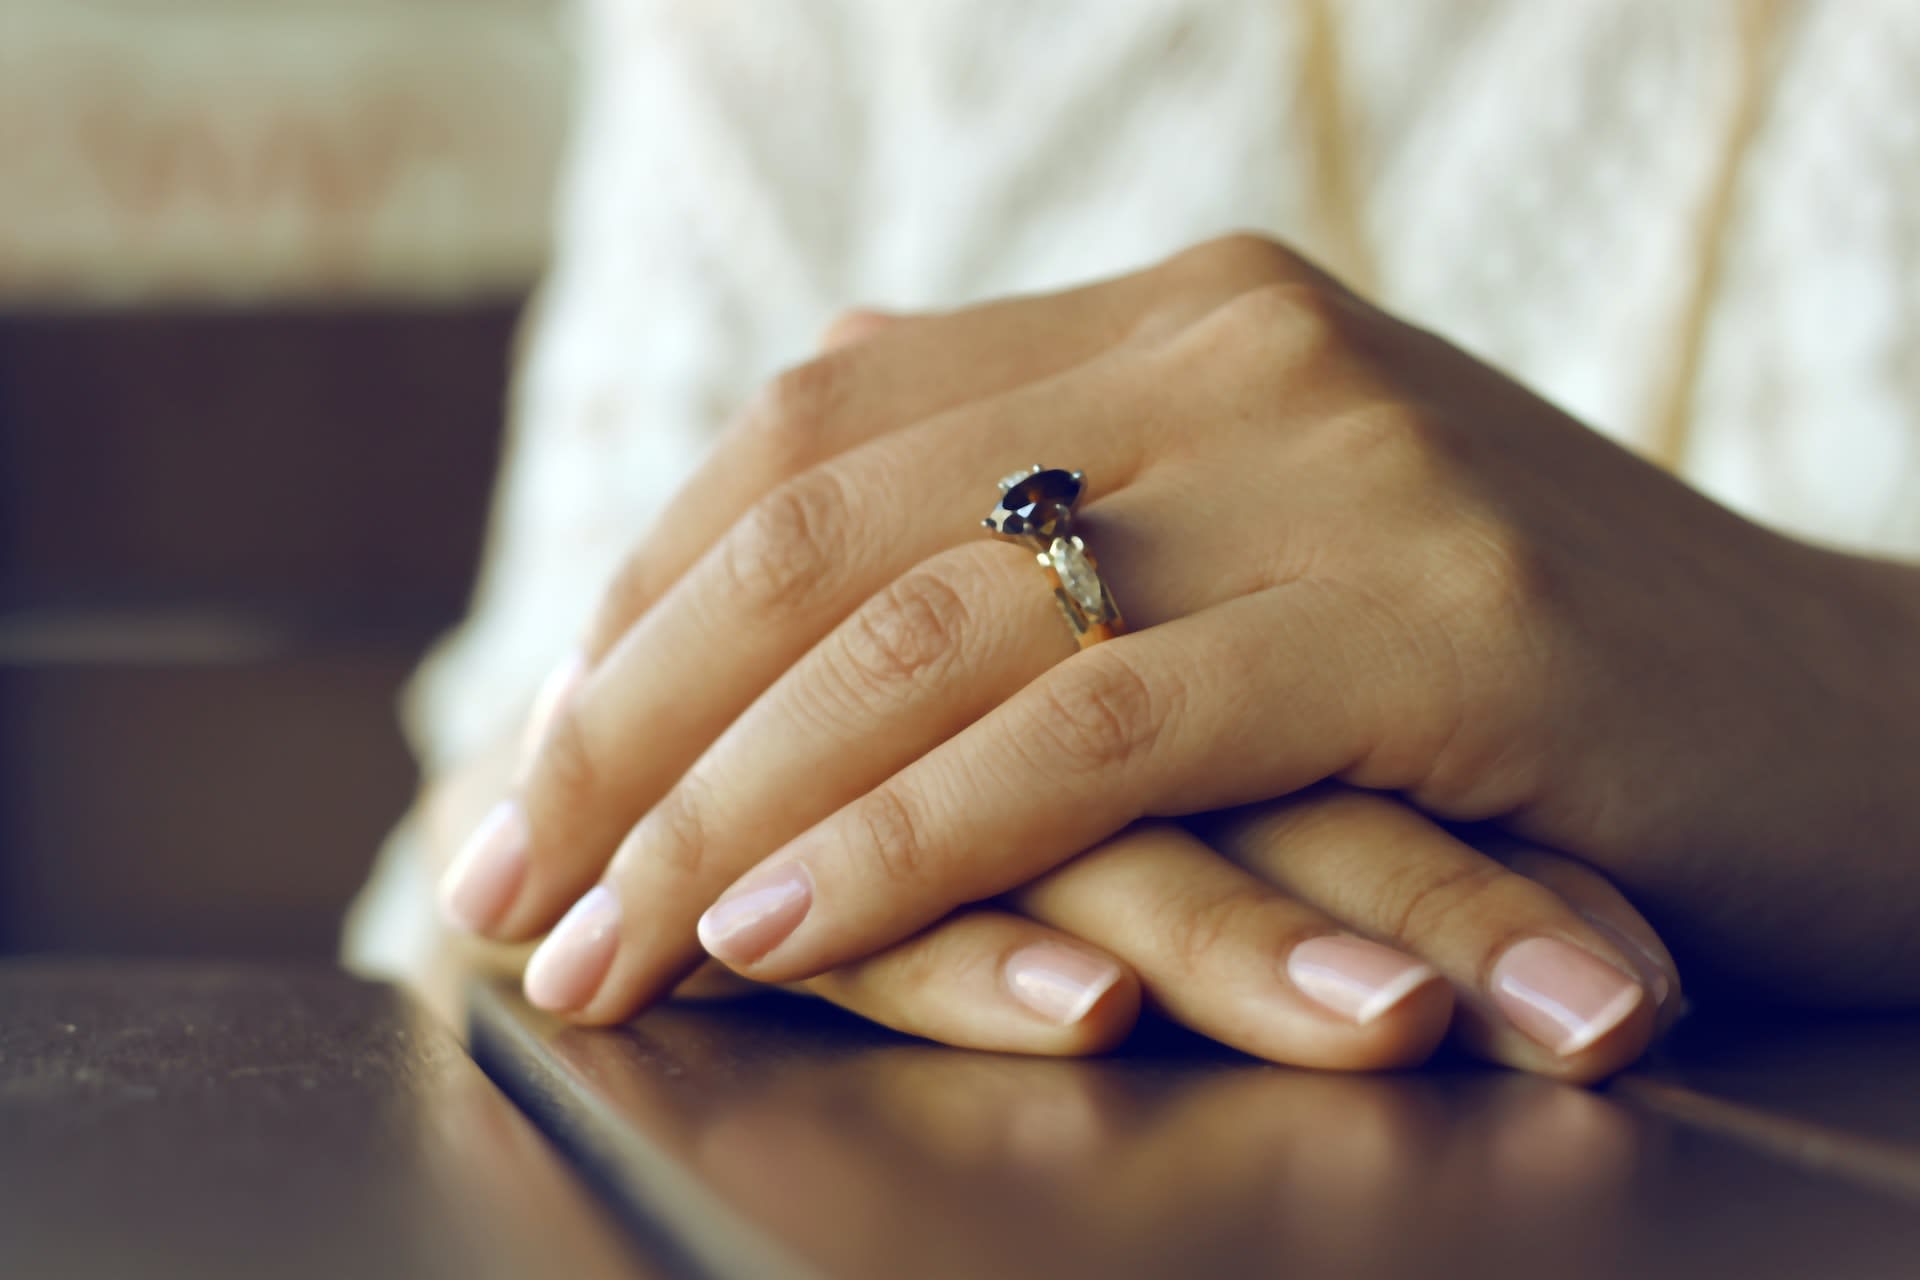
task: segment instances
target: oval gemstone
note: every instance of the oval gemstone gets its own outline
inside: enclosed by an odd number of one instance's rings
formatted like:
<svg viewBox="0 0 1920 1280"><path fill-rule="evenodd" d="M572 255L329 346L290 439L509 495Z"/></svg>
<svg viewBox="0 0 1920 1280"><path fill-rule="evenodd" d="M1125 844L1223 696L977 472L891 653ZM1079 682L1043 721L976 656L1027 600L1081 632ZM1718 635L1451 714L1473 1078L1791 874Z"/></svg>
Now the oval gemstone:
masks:
<svg viewBox="0 0 1920 1280"><path fill-rule="evenodd" d="M1067 535L1071 527L1072 508L1082 492L1082 483L1068 470L1044 469L1022 479L1006 490L988 519L993 531L1010 537L1050 541Z"/></svg>

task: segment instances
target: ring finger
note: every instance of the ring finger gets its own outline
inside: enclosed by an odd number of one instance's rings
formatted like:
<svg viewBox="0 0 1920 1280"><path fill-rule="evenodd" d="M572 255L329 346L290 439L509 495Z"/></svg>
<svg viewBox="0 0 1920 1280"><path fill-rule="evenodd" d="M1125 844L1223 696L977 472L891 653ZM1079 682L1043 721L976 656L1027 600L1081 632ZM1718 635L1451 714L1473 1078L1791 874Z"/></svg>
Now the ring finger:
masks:
<svg viewBox="0 0 1920 1280"><path fill-rule="evenodd" d="M717 739L621 841L592 896L612 923L584 936L572 914L557 927L529 970L528 995L539 1006L596 1024L622 1020L657 999L701 956L692 924L722 888L756 860L967 724L1072 649L1044 595L1027 578L1032 568L982 543L950 550L913 569L862 607L783 675Z"/></svg>
<svg viewBox="0 0 1920 1280"><path fill-rule="evenodd" d="M707 746L810 648L877 592L916 564L954 545L979 538L979 492L945 478L1001 474L1027 454L1032 422L1046 422L1108 495L1123 487L1137 466L1136 444L1110 424L1124 420L1122 397L1138 399L1125 376L1046 382L882 438L784 485L755 507L627 634L558 709L516 797L497 810L483 841L455 865L459 876L511 885L463 922L498 940L525 939L548 925L594 881L630 827L665 794Z"/></svg>
<svg viewBox="0 0 1920 1280"><path fill-rule="evenodd" d="M866 603L793 666L728 728L624 838L595 891L594 931L564 921L530 971L528 995L544 1007L595 1024L622 1020L662 996L700 955L692 924L726 886L760 859L964 728L1074 650L1040 575L1027 556L980 540L941 554L909 571ZM1140 541L1152 552L1129 563L1129 587L1148 618L1191 587L1180 568L1190 557L1182 538L1172 532ZM1161 504L1124 492L1099 508L1129 525ZM790 905L775 896L752 907L771 922Z"/></svg>

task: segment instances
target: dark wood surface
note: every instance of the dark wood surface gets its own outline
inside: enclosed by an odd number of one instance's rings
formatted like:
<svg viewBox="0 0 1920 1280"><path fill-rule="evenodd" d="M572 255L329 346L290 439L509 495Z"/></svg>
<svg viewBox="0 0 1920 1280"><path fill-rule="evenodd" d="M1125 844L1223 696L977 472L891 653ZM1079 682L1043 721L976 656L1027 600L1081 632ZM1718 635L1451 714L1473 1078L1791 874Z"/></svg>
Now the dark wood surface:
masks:
<svg viewBox="0 0 1920 1280"><path fill-rule="evenodd" d="M333 973L13 961L0 965L0 1277L219 1280L229 1277L646 1277L656 1272L539 1133L474 1066L450 1031L398 992Z"/></svg>
<svg viewBox="0 0 1920 1280"><path fill-rule="evenodd" d="M1597 1092L1466 1066L1384 1078L1339 1077L1258 1065L1163 1029L1100 1061L1047 1061L955 1052L896 1037L803 1001L776 998L743 1006L661 1009L620 1032L566 1029L528 1009L507 987L484 986L473 996L471 1042L479 1061L635 1216L661 1223L714 1276L815 1275L842 1277L1431 1276L1896 1278L1920 1276L1920 1136L1912 1124L1920 1019L1768 1023L1696 1021L1655 1064Z"/></svg>
<svg viewBox="0 0 1920 1280"><path fill-rule="evenodd" d="M794 998L660 1010L617 1032L562 1028L495 983L473 990L469 1057L451 1031L399 992L320 970L14 960L0 965L0 1276L707 1277L1318 1277L1912 1277L1920 1274L1920 1018L1693 1019L1650 1064L1595 1092L1463 1064L1388 1078L1339 1077L1261 1065L1160 1027L1098 1061L1051 1061L959 1052L909 1040Z"/></svg>

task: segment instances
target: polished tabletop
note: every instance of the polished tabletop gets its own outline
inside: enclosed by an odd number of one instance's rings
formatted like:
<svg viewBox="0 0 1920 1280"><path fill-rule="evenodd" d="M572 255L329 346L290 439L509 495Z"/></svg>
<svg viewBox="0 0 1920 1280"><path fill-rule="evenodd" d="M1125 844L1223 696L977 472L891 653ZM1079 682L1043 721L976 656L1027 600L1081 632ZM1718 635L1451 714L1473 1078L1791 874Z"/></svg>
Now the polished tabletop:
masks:
<svg viewBox="0 0 1920 1280"><path fill-rule="evenodd" d="M629 1234L535 1128L475 1066L449 1028L401 992L327 971L12 961L0 964L0 1276L13 1280L223 1280L227 1277L372 1278L651 1277L670 1274L631 1246Z"/></svg>
<svg viewBox="0 0 1920 1280"><path fill-rule="evenodd" d="M994 1277L1161 1276L1920 1277L1920 1018L1695 1017L1648 1063L1596 1091L1458 1063L1385 1077L1340 1077L1261 1064L1160 1026L1095 1061L1037 1060L948 1050L894 1035L798 997L661 1009L618 1031L568 1029L527 1008L509 987L477 983L466 1000L465 1039L402 992L319 970L0 962L0 1276L399 1276Z"/></svg>
<svg viewBox="0 0 1920 1280"><path fill-rule="evenodd" d="M846 1277L1189 1276L1920 1277L1920 1019L1694 1020L1653 1063L1598 1091L1460 1063L1396 1076L1349 1077L1272 1067L1161 1027L1097 1061L1046 1060L957 1052L895 1036L808 1001L777 996L743 1005L665 1008L615 1033L565 1028L530 1010L508 987L484 986L472 998L472 1042L479 1061L636 1217L656 1219L713 1275L807 1274Z"/></svg>

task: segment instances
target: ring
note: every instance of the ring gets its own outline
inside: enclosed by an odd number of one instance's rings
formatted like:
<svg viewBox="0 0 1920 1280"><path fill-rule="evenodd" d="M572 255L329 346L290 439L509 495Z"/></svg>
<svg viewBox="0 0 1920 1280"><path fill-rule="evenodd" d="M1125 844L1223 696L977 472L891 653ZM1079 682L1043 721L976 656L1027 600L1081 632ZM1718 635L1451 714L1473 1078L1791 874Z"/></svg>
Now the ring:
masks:
<svg viewBox="0 0 1920 1280"><path fill-rule="evenodd" d="M1035 549L1037 562L1047 575L1056 601L1081 649L1119 635L1126 629L1123 618L1082 539L1072 532L1073 513L1085 488L1083 472L1043 468L1037 464L1008 475L999 482L1000 500L982 524L997 537Z"/></svg>

